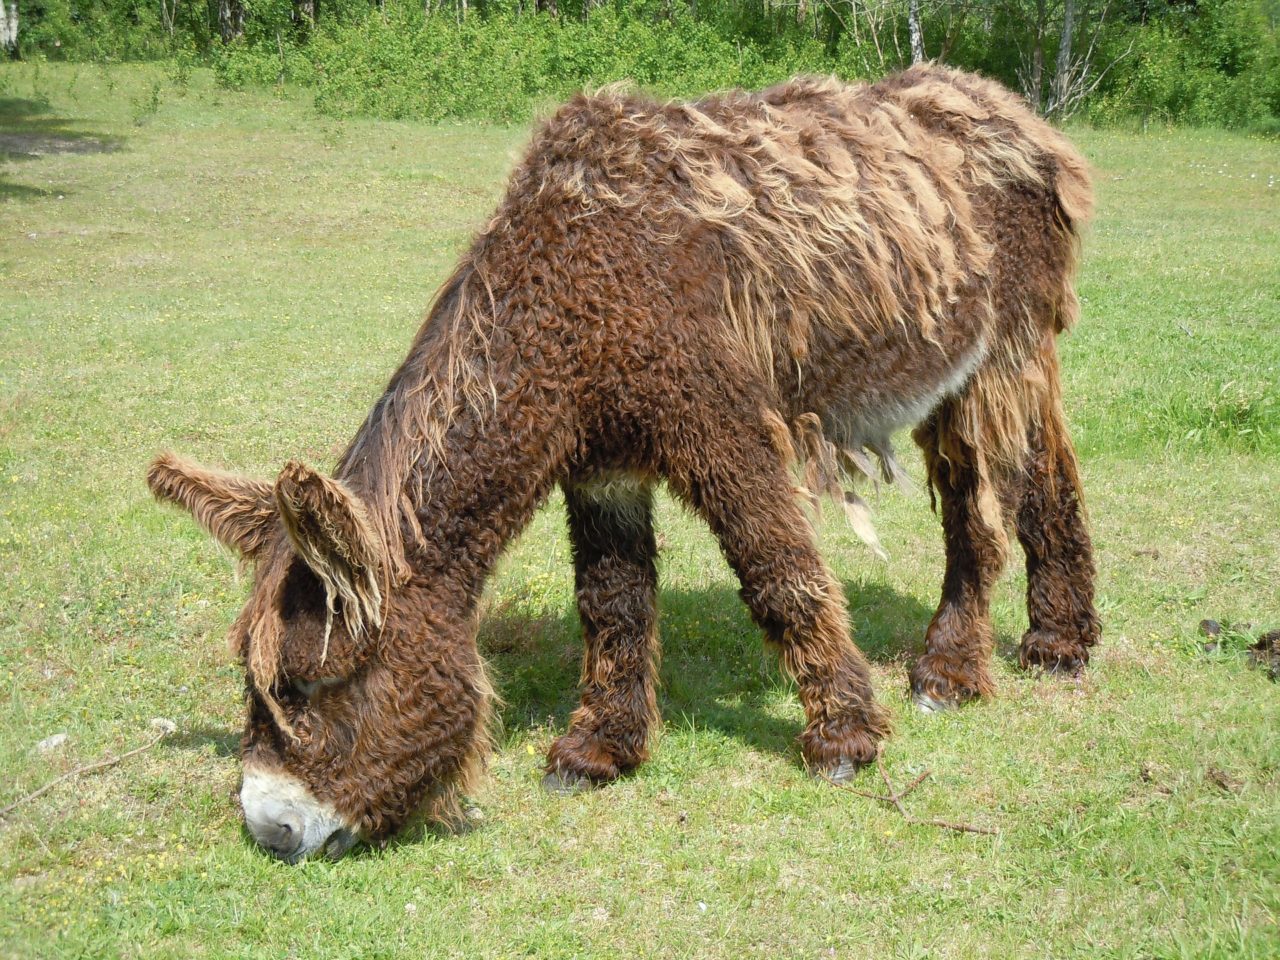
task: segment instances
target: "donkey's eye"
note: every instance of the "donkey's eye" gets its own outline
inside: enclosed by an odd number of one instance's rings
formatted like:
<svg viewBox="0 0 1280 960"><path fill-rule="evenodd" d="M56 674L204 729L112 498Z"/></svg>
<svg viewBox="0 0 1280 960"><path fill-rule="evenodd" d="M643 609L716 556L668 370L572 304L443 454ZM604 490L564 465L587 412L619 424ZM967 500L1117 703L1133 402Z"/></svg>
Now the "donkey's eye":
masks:
<svg viewBox="0 0 1280 960"><path fill-rule="evenodd" d="M293 687L305 696L311 698L322 689L337 686L343 682L342 678L321 678L321 679L309 681L299 680L293 680Z"/></svg>

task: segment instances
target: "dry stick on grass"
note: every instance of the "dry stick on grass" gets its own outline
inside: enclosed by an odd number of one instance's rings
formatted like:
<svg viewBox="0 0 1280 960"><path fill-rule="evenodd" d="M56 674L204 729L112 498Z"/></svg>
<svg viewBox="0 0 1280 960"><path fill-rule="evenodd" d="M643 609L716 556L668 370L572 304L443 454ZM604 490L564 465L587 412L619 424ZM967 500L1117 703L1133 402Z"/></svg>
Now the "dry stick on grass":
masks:
<svg viewBox="0 0 1280 960"><path fill-rule="evenodd" d="M927 769L919 775L900 791L895 790L884 768L882 760L877 756L877 768L889 792L887 796L868 792L832 780L824 774L823 779L841 789L869 799L892 805L907 823L918 825L929 825L956 831L994 836L998 834L998 829L936 819L920 819L909 813L901 801L927 778L931 775L931 770Z"/></svg>
<svg viewBox="0 0 1280 960"><path fill-rule="evenodd" d="M161 718L151 720L151 726L156 732L152 739L146 743L123 754L93 763L80 766L50 781L34 791L22 797L0 810L0 819L3 819L19 806L37 798L64 781L86 774L95 772L112 767L153 747L176 729L172 721Z"/></svg>

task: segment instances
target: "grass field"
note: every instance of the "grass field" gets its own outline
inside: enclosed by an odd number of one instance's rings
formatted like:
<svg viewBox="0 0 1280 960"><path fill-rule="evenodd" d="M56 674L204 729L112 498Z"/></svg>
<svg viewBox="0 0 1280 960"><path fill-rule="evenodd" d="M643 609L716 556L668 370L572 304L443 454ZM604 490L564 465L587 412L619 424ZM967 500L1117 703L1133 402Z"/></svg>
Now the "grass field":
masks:
<svg viewBox="0 0 1280 960"><path fill-rule="evenodd" d="M474 802L483 819L463 836L414 829L384 849L287 868L250 844L234 806L242 679L222 640L247 588L231 560L183 515L154 505L141 482L146 460L162 446L266 477L295 455L329 467L406 348L428 297L493 204L525 130L318 120L302 95L233 94L161 69L2 65L0 85L0 806L70 769L144 743L150 717L172 717L178 733L117 767L61 785L0 821L0 957L1280 957L1280 687L1243 665L1246 640L1280 624L1280 144L1211 132L1073 132L1097 167L1100 205L1081 283L1085 321L1063 344L1066 387L1096 533L1105 639L1092 669L1075 681L1023 675L1010 660L1025 623L1020 570L1002 580L996 603L999 699L942 716L917 715L903 694L942 576L941 534L924 495L883 494L876 508L890 563L880 563L831 515L822 536L897 728L884 762L895 781L934 772L906 802L914 814L997 826L997 838L909 825L892 809L807 779L793 741L803 721L794 691L766 654L707 531L665 499L660 507L664 725L651 763L614 787L566 800L539 792L541 755L574 706L579 644L561 510L552 502L507 557L492 584L483 641L506 702L500 749ZM1195 627L1206 616L1227 625L1220 650L1204 654ZM35 743L60 731L70 740L46 754Z"/></svg>

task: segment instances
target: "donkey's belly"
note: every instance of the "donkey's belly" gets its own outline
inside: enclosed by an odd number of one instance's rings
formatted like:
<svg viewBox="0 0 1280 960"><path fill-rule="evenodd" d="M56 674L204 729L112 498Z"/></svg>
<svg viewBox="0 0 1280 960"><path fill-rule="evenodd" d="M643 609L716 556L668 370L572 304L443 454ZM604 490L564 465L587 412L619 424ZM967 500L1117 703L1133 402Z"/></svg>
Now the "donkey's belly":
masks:
<svg viewBox="0 0 1280 960"><path fill-rule="evenodd" d="M987 342L984 336L968 337L953 329L933 343L908 334L877 338L868 343L826 344L828 354L814 356L801 370L793 416L809 412L818 414L828 439L844 448L888 449L890 436L897 430L918 424L947 397L960 391L987 356Z"/></svg>
<svg viewBox="0 0 1280 960"><path fill-rule="evenodd" d="M901 378L890 385L855 392L830 406L821 417L833 436L845 445L855 447L888 445L889 438L896 430L914 426L924 420L941 401L961 390L986 356L986 345L979 342L951 361L943 371L919 371L924 375Z"/></svg>

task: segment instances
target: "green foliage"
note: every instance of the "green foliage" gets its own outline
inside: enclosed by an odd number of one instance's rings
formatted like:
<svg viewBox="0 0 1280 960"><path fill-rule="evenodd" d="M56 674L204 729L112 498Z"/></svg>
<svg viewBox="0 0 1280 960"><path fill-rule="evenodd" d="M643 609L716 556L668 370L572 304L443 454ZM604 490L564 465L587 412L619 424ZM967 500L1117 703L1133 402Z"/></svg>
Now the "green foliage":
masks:
<svg viewBox="0 0 1280 960"><path fill-rule="evenodd" d="M132 111L132 119L135 126L141 126L148 122L158 113L162 103L163 82L159 80L155 80L146 93L131 99Z"/></svg>
<svg viewBox="0 0 1280 960"><path fill-rule="evenodd" d="M776 46L767 57L757 47L734 45L705 24L684 15L656 22L628 18L603 7L581 21L504 14L459 22L438 18L425 21L415 12L405 11L348 24L322 25L307 49L321 112L337 115L366 114L385 118L525 120L542 105L563 99L584 88L625 81L662 94L679 95L732 86L760 86L805 70L824 68L819 44Z"/></svg>
<svg viewBox="0 0 1280 960"><path fill-rule="evenodd" d="M151 60L171 55L175 49L206 50L214 37L209 7L203 2L120 0L41 0L22 9L23 19L19 40L27 55L38 53L52 59L83 61Z"/></svg>
<svg viewBox="0 0 1280 960"><path fill-rule="evenodd" d="M310 57L311 47L294 44L277 43L269 45L264 43L254 45L244 40L239 40L218 50L212 60L215 76L221 85L231 89L241 89L293 83L307 84L313 82L315 68Z"/></svg>
<svg viewBox="0 0 1280 960"><path fill-rule="evenodd" d="M801 72L835 73L846 78L872 78L909 61L905 1L878 0L866 6L843 0L808 5L809 13L797 19L795 5L765 5L755 0L619 0L593 6L585 0L559 0L558 15L535 12L533 0L471 0L464 15L460 0L433 0L429 17L421 0L320 0L318 26L301 17L292 0L41 0L26 10L21 43L25 55L98 62L183 57L175 72L201 61L213 64L220 82L232 89L293 83L314 87L320 110L333 116L521 121L578 90L623 80L671 96L737 85L755 87ZM1280 115L1280 0L1207 0L1152 7L1136 1L1110 9L1112 20L1097 28L1098 8L1085 3L1075 33L1077 58L1097 40L1096 70L1107 70L1087 109L1091 119L1100 123L1149 122L1270 129L1266 124ZM1042 90L1053 76L1063 5L1022 0L980 0L962 3L923 4L922 24L926 53L1018 86L1025 81L1028 52L1038 43L1044 59ZM218 33L218 2L239 3L244 11L244 33L225 45Z"/></svg>
<svg viewBox="0 0 1280 960"><path fill-rule="evenodd" d="M1146 26L1134 26L1111 40L1115 47L1132 44L1132 54L1118 65L1115 77L1093 111L1094 118L1105 121L1137 116L1145 121L1199 125L1249 127L1280 115L1280 36L1259 0L1221 0L1174 13Z"/></svg>

